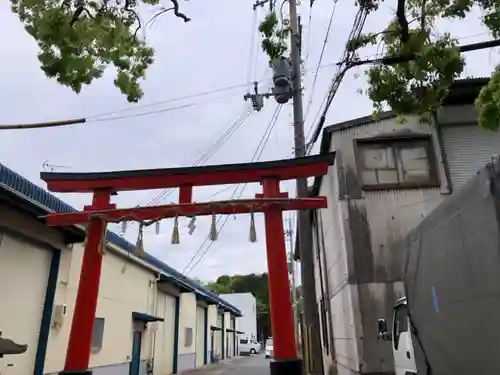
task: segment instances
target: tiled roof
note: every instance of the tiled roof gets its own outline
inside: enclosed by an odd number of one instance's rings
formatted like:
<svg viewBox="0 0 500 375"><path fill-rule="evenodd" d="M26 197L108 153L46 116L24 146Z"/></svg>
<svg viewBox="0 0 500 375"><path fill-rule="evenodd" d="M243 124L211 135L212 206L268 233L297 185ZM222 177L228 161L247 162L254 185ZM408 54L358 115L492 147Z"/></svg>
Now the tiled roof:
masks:
<svg viewBox="0 0 500 375"><path fill-rule="evenodd" d="M4 165L0 163L0 188L12 190L23 199L27 202L42 208L50 212L74 212L77 210L61 200ZM241 311L221 298L216 294L198 284L150 254L146 253L143 260L152 266L159 269L165 273L165 275L175 283L188 289L207 300L218 304L237 315L241 316ZM109 242L118 247L128 252L132 252L135 246L125 239L113 232L108 230L107 237Z"/></svg>

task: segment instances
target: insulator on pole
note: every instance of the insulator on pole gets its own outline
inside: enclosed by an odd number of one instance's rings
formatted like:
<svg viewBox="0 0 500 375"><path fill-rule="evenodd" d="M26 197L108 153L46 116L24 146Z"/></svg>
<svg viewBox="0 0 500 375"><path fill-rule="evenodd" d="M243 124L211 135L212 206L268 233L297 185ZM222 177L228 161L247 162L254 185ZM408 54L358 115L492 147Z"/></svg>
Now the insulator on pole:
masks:
<svg viewBox="0 0 500 375"><path fill-rule="evenodd" d="M160 232L160 221L157 221L155 224L155 233L157 236Z"/></svg>
<svg viewBox="0 0 500 375"><path fill-rule="evenodd" d="M121 231L124 235L126 233L127 229L128 223L127 221L123 221L121 224Z"/></svg>

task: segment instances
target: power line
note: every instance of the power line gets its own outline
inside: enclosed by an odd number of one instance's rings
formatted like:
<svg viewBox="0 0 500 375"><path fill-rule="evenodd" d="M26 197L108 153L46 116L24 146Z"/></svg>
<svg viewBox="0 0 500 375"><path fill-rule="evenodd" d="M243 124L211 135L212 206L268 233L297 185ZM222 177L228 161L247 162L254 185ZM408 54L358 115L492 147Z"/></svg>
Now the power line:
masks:
<svg viewBox="0 0 500 375"><path fill-rule="evenodd" d="M407 55L387 56L379 58L369 59L354 61L347 61L347 63L336 76L341 79L349 69L358 66L372 64L392 65L396 64L409 62L415 60L418 56L416 53ZM326 120L326 114L332 102L336 92L336 88L335 91L330 90L327 102L311 139L308 143L308 151L310 152L317 141ZM485 49L492 48L500 46L500 39L493 40L475 43L464 45L459 47L459 52L462 53L470 52ZM339 81L337 84L337 88L340 83ZM334 79L334 83L336 83L335 78Z"/></svg>
<svg viewBox="0 0 500 375"><path fill-rule="evenodd" d="M367 18L369 11L362 7L360 7L355 17L343 54L341 61L335 74L330 87L320 108L316 114L314 120L308 130L307 136L308 138L314 127L314 124L324 104L324 108L322 117L326 117L326 113L332 102L337 92L341 82L347 70L349 65L353 60L356 53L348 48L349 42L356 39L360 36ZM306 146L306 153L309 154L312 150L312 146L309 142ZM313 137L316 135L317 128L316 127Z"/></svg>
<svg viewBox="0 0 500 375"><path fill-rule="evenodd" d="M202 164L215 154L243 124L250 115L251 113L250 109L246 108L242 114L234 121L231 124L229 128L225 130L223 134L218 138L216 142L209 147L195 162L192 166L197 166ZM146 205L147 206L158 204L162 200L166 198L172 194L176 190L173 188L167 188L151 199Z"/></svg>
<svg viewBox="0 0 500 375"><path fill-rule="evenodd" d="M250 109L246 108L242 114L234 121L231 124L215 142L196 160L192 166L197 166L202 164L206 161L218 151L244 123L251 113ZM175 189L169 188L164 190L150 201L147 204L147 206L158 203L162 199L171 194Z"/></svg>
<svg viewBox="0 0 500 375"><path fill-rule="evenodd" d="M255 7L254 7L252 23L251 30L251 34L250 47L248 63L247 80L247 84L248 86L251 82L253 69L253 66L256 71L256 65L255 68L253 62L254 61L255 47L256 32L257 24L257 11Z"/></svg>
<svg viewBox="0 0 500 375"><path fill-rule="evenodd" d="M308 117L309 112L313 99L316 84L320 67L324 54L330 33L331 28L333 21L338 0L335 0L333 6L327 29L323 43L319 59L316 68L315 72L309 100L306 108L305 117L306 122Z"/></svg>
<svg viewBox="0 0 500 375"><path fill-rule="evenodd" d="M248 84L239 84L235 85L229 86L217 89L199 92L169 99L143 104L139 104L134 106L108 112L96 114L86 118L96 118L121 113L132 111L143 108L146 108L158 105L170 103L187 99L195 98L232 90L240 88L244 88Z"/></svg>
<svg viewBox="0 0 500 375"><path fill-rule="evenodd" d="M195 162L192 166L196 166L200 165L206 161L218 151L231 137L243 124L252 112L246 105L243 111L218 138ZM158 203L172 194L176 190L173 188L167 188L151 199L145 206L150 206ZM121 230L116 232L119 235L123 235L125 231Z"/></svg>
<svg viewBox="0 0 500 375"><path fill-rule="evenodd" d="M259 160L272 132L277 122L278 117L281 110L282 106L278 106L275 110L267 127L251 159L251 163L252 161ZM202 250L204 246L209 240L209 236L207 236L193 256L184 269L183 274L188 269L190 265ZM208 251L213 244L211 241L207 248L195 264L189 270L190 273L193 268L197 265ZM239 188L242 184L238 184L229 199L233 199L236 195ZM222 225L219 230L219 233L226 224L230 216L226 216ZM245 183L242 188L239 194L237 199L241 198L242 195L247 184ZM218 217L216 224L218 224L222 218L222 216Z"/></svg>
<svg viewBox="0 0 500 375"><path fill-rule="evenodd" d="M251 162L258 161L260 158L267 144L271 134L277 123L282 106L282 105L277 106L265 131L252 157ZM184 269L182 273L186 275L190 273L202 260L213 245L214 242L210 242L202 254L203 248L210 238L207 236ZM226 215L218 233L220 233L229 220L230 216ZM244 183L236 199L240 199L247 185L247 184ZM234 199L241 184L238 184L232 194L230 200ZM201 254L197 261L190 267L194 260L201 253ZM220 215L216 222L217 225L223 217Z"/></svg>

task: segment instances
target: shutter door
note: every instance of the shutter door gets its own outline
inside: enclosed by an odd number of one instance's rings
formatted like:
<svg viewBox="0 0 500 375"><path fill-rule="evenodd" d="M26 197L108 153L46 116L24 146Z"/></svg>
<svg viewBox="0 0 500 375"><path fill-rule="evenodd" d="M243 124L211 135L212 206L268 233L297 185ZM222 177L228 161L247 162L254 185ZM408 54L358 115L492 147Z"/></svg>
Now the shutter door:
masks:
<svg viewBox="0 0 500 375"><path fill-rule="evenodd" d="M445 126L443 129L443 141L450 172L453 189L458 189L462 186L472 177L487 164L491 161L494 156L500 154L500 133L483 130L477 126Z"/></svg>

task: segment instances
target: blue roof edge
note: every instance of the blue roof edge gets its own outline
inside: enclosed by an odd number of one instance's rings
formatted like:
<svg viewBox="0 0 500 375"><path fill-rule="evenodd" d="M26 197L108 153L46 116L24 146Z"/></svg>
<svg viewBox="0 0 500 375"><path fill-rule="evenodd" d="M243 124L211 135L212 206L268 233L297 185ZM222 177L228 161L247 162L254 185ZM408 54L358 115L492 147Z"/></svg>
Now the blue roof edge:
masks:
<svg viewBox="0 0 500 375"><path fill-rule="evenodd" d="M15 191L24 199L29 203L41 206L49 212L73 212L77 211L76 209L39 186L35 184L11 169L0 163L0 188L4 189L9 188ZM176 283L183 286L186 286L195 293L211 301L220 305L236 315L241 316L241 311L231 304L221 298L215 293L200 285L158 259L147 252L143 258L143 260L150 265L162 271ZM128 241L112 231L108 230L107 233L108 242L130 253L134 250L135 246Z"/></svg>

